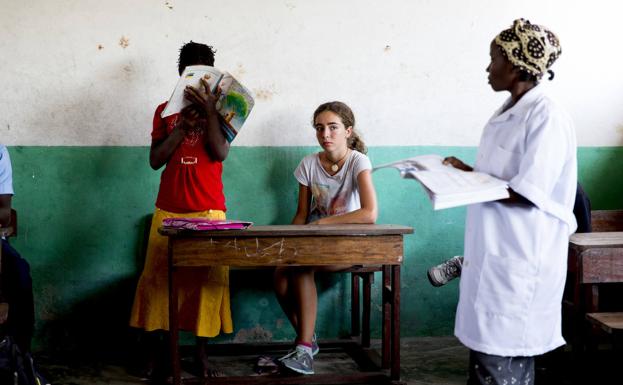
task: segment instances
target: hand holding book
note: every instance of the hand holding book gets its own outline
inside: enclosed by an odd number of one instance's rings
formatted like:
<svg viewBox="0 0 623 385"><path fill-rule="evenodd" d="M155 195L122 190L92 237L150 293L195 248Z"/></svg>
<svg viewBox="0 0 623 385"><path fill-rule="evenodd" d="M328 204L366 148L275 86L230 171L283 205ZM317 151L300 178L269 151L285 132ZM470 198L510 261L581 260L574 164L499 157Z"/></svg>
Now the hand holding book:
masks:
<svg viewBox="0 0 623 385"><path fill-rule="evenodd" d="M375 167L373 171L383 168L390 167L397 168L403 178L413 178L420 182L431 201L435 210L509 198L509 193L507 182L481 172L477 172L457 158L453 157L443 158L437 155L423 155Z"/></svg>
<svg viewBox="0 0 623 385"><path fill-rule="evenodd" d="M241 129L249 115L254 105L254 100L251 92L234 78L230 73L220 71L214 67L202 65L186 66L165 108L161 114L162 118L178 113L185 107L189 105L197 105L202 109L200 113L218 113L220 126L228 142L232 142Z"/></svg>
<svg viewBox="0 0 623 385"><path fill-rule="evenodd" d="M186 85L184 92L184 97L189 101L199 108L201 112L205 113L206 116L210 116L217 113L216 104L220 97L221 93L220 87L216 87L213 93L210 87L208 80L205 75L200 80L199 88L191 85Z"/></svg>
<svg viewBox="0 0 623 385"><path fill-rule="evenodd" d="M453 156L448 157L444 158L442 163L445 165L449 165L457 169L464 171L469 172L473 171L473 167L470 166L466 164L459 159Z"/></svg>

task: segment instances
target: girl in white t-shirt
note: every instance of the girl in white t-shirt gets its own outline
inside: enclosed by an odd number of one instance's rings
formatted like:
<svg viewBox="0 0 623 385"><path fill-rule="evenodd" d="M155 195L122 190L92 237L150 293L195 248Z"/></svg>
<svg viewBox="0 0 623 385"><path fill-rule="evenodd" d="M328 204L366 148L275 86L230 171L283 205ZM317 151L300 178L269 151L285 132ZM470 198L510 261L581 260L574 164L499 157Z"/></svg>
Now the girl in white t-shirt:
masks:
<svg viewBox="0 0 623 385"><path fill-rule="evenodd" d="M344 103L335 101L322 104L314 111L313 122L317 140L323 151L306 156L300 163L294 174L299 183L299 195L297 211L291 223L313 225L351 223L374 223L377 217L377 206L376 195L371 176L371 162L365 154L365 145L355 130L355 119L352 110ZM274 282L276 294L282 308L288 317L297 334L295 349L280 359L284 366L299 373L313 374L313 357L318 351L314 333L317 311L317 292L314 278L316 271L326 271L333 272L343 270L350 266L303 266L299 267L280 267L276 269Z"/></svg>

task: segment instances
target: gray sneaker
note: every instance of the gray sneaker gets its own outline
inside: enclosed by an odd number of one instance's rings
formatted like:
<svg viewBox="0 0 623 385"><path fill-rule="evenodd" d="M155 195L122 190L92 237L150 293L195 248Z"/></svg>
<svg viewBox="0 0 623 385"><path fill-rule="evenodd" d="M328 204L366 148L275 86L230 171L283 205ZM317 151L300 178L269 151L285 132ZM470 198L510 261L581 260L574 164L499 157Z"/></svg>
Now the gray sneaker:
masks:
<svg viewBox="0 0 623 385"><path fill-rule="evenodd" d="M438 287L446 284L451 280L460 276L462 268L463 260L463 256L456 256L438 265L433 267L428 270L427 275L429 280L432 285Z"/></svg>
<svg viewBox="0 0 623 385"><path fill-rule="evenodd" d="M312 357L315 357L319 352L319 346L317 342L317 338L315 332L314 334L311 341L312 347L311 345L312 353Z"/></svg>
<svg viewBox="0 0 623 385"><path fill-rule="evenodd" d="M314 374L313 363L313 357L302 348L297 346L295 350L280 359L281 363L287 368L298 373L305 374Z"/></svg>
<svg viewBox="0 0 623 385"><path fill-rule="evenodd" d="M317 342L317 337L315 333L314 333L312 337L311 346L312 353L312 357L315 357L319 352L319 346ZM287 357L288 357L293 354L294 354L296 349L295 348L291 350L288 353L282 357L278 358L278 361L281 361Z"/></svg>

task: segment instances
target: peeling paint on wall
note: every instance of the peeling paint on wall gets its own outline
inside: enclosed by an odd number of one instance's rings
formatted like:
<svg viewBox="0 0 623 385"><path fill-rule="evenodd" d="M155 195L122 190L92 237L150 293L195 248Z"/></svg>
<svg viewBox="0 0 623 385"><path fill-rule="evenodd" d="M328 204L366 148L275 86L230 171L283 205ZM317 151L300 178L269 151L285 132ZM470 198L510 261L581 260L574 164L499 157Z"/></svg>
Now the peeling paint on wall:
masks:
<svg viewBox="0 0 623 385"><path fill-rule="evenodd" d="M258 325L256 327L248 329L240 329L236 334L234 338L234 342L238 343L261 342L271 341L273 336L271 332L265 329Z"/></svg>
<svg viewBox="0 0 623 385"><path fill-rule="evenodd" d="M128 47L129 45L129 38L122 36L119 41L119 45L124 49Z"/></svg>
<svg viewBox="0 0 623 385"><path fill-rule="evenodd" d="M272 85L266 88L257 88L253 90L255 98L258 100L261 100L266 101L271 100L276 93L274 89L274 85Z"/></svg>

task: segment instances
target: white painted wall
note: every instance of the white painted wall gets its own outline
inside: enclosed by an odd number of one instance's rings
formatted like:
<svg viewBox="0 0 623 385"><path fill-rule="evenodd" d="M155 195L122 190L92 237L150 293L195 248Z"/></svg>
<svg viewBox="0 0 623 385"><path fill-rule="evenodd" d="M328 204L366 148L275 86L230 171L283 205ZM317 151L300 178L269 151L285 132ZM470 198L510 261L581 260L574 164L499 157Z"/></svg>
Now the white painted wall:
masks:
<svg viewBox="0 0 623 385"><path fill-rule="evenodd" d="M548 87L574 116L580 146L623 146L623 52L620 48L620 17L623 13L623 2L612 0L577 1L573 0L419 0L349 1L245 0L218 1L196 0L24 0L20 1L0 0L0 141L9 145L149 145L154 106L168 98L177 80L177 52L182 43L192 40L209 43L217 47L216 66L231 72L258 95L254 111L234 145L249 146L315 145L310 123L312 110L321 102L336 99L347 102L356 112L358 124L368 145L477 145L483 123L507 95L493 93L487 84L485 70L490 40L519 16L549 27L560 36L564 53L553 68L558 76ZM122 37L128 40L125 49L119 44Z"/></svg>

